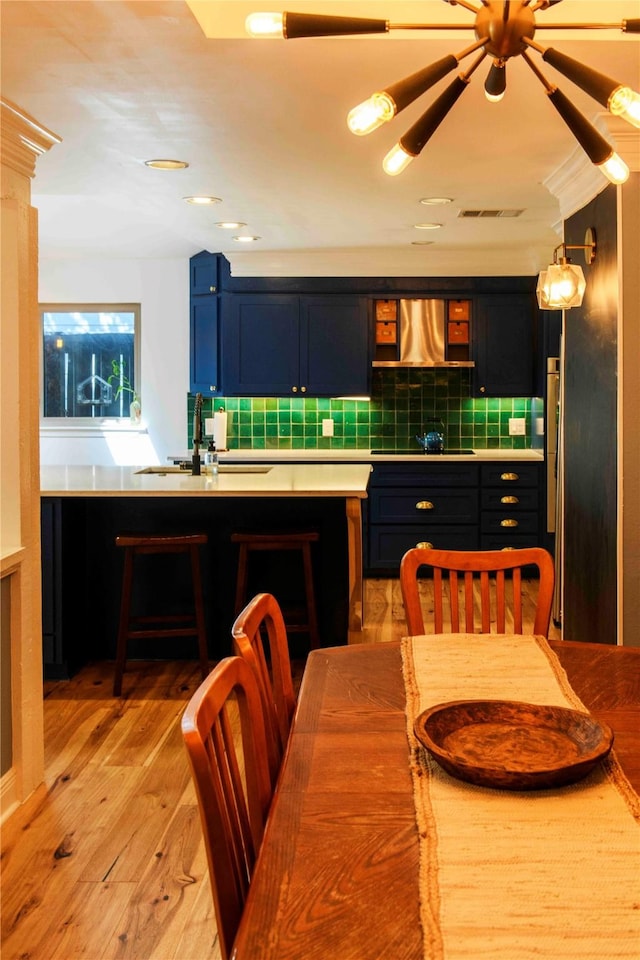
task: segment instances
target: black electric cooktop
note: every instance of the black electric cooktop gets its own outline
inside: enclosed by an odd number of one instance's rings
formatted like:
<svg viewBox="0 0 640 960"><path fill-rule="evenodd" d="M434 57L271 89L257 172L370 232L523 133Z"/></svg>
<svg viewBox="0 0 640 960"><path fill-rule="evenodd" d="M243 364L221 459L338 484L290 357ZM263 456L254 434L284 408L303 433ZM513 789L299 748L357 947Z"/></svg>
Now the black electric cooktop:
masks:
<svg viewBox="0 0 640 960"><path fill-rule="evenodd" d="M416 447L412 448L376 449L371 450L371 455L417 455L429 457L436 457L444 455L471 455L474 453L473 449L451 449L447 448L441 452L433 452L423 451Z"/></svg>

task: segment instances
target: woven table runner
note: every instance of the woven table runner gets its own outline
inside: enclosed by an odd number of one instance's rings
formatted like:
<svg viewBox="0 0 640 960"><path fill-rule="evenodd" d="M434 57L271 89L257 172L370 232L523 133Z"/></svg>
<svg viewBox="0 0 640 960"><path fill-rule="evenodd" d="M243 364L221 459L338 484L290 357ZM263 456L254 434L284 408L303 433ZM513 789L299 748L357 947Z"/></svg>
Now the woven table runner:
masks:
<svg viewBox="0 0 640 960"><path fill-rule="evenodd" d="M555 789L519 792L478 787L449 776L422 747L413 732L413 721L422 711L441 702L460 699L505 699L585 709L571 688L561 663L542 637L464 635L460 634L405 638L402 642L402 661L407 700L407 728L420 848L420 904L425 960L627 960L640 959L640 800L628 783L613 754L580 783Z"/></svg>

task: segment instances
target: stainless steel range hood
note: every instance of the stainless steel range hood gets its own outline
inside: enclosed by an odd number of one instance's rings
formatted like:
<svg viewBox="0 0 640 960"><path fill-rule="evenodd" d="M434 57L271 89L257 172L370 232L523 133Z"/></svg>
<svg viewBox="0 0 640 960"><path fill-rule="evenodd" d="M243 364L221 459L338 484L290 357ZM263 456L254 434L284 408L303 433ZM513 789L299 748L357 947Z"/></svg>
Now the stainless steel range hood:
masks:
<svg viewBox="0 0 640 960"><path fill-rule="evenodd" d="M373 366L380 367L474 367L474 361L454 361L446 359L447 302L442 299L405 299L400 301L399 317L400 323L400 344L399 359L374 361Z"/></svg>

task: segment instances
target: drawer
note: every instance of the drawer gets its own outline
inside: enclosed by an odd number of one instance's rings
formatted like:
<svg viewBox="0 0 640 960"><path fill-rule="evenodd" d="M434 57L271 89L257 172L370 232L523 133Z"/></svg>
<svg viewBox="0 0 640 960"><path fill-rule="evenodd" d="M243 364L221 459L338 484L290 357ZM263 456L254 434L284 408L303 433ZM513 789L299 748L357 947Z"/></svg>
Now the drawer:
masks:
<svg viewBox="0 0 640 960"><path fill-rule="evenodd" d="M499 463L481 464L481 483L483 487L493 486L502 487L525 486L534 487L539 484L541 465L537 463L509 462Z"/></svg>
<svg viewBox="0 0 640 960"><path fill-rule="evenodd" d="M478 550L478 525L443 526L423 527L372 525L370 529L369 544L369 569L397 569L405 552L422 542L431 544L433 548L456 550Z"/></svg>
<svg viewBox="0 0 640 960"><path fill-rule="evenodd" d="M536 511L538 507L538 488L524 488L512 489L500 488L498 489L483 489L481 493L481 509L486 510L499 510L503 512L518 513L525 511Z"/></svg>
<svg viewBox="0 0 640 960"><path fill-rule="evenodd" d="M478 523L478 490L468 488L454 489L430 488L427 485L411 489L400 487L372 489L369 500L371 522L415 523L419 525L445 523Z"/></svg>
<svg viewBox="0 0 640 960"><path fill-rule="evenodd" d="M373 464L371 478L369 484L370 488L384 486L411 486L417 489L423 489L437 487L477 486L479 481L479 469L478 464L442 462L434 466L418 462L400 464Z"/></svg>
<svg viewBox="0 0 640 960"><path fill-rule="evenodd" d="M537 536L539 528L539 515L535 512L526 512L515 514L507 512L501 513L497 512L493 513L484 512L481 518L481 534L499 534L506 537L522 534Z"/></svg>

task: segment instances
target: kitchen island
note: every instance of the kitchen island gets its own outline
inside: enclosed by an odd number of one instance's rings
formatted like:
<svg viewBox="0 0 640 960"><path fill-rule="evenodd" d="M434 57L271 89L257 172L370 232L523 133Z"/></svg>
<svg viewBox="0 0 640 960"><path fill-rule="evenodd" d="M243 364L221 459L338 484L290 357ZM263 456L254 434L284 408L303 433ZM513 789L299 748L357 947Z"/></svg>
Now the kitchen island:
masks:
<svg viewBox="0 0 640 960"><path fill-rule="evenodd" d="M369 464L283 464L266 465L221 464L218 475L192 476L189 472L159 467L44 466L41 471L43 567L43 628L47 676L70 676L85 660L114 658L121 585L122 558L115 546L115 536L123 532L204 532L209 539L203 571L210 654L213 660L229 654L237 562L236 549L230 541L232 531L314 527L321 535L313 561L322 644L330 647L358 640L362 630L362 534L361 501L366 498L370 469ZM139 649L132 648L132 655L144 658L162 655L189 657L196 654L188 640L176 651L163 642L140 641ZM157 595L176 588L175 569L152 583Z"/></svg>

